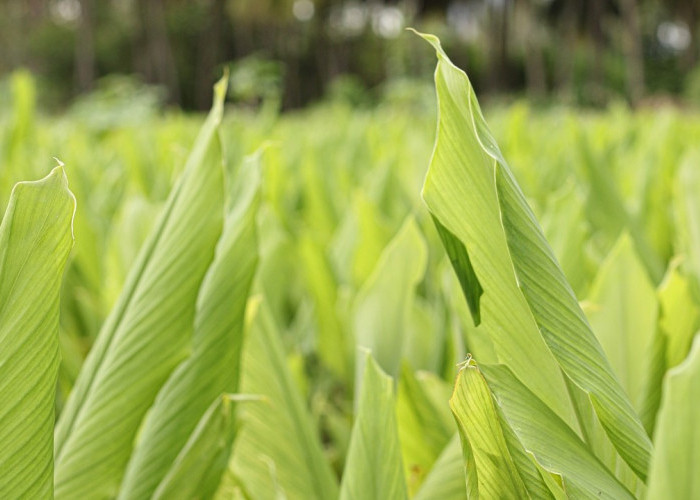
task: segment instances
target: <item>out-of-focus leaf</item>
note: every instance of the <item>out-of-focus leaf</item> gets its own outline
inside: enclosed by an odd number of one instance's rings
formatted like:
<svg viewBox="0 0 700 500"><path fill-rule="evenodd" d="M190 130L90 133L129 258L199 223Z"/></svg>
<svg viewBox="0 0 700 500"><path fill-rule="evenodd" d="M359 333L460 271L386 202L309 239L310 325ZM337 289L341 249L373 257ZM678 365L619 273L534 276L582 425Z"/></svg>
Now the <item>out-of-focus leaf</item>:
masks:
<svg viewBox="0 0 700 500"><path fill-rule="evenodd" d="M341 485L340 500L362 500L407 499L407 494L402 463L400 446L394 407L393 382L392 378L383 372L369 352L365 352L363 360L364 371L349 450Z"/></svg>
<svg viewBox="0 0 700 500"><path fill-rule="evenodd" d="M660 308L659 327L667 339L666 354L666 362L668 369L678 365L688 354L693 336L697 331L700 324L700 309L692 297L691 284L689 279L680 273L677 264L672 262L667 275L659 287L658 294Z"/></svg>
<svg viewBox="0 0 700 500"><path fill-rule="evenodd" d="M669 371L665 380L662 402L657 419L655 437L655 452L650 466L648 498L652 499L675 498L697 498L700 493L700 435L698 424L700 420L700 360L700 336L696 336L690 354L684 362Z"/></svg>
<svg viewBox="0 0 700 500"><path fill-rule="evenodd" d="M592 155L588 142L579 137L576 143L581 152L582 163L591 188L591 192L588 202L588 208L591 216L613 239L624 230L628 231L647 270L654 284L658 283L661 279L663 274L663 263L653 248L638 219L630 213L619 193L613 179L605 169L603 160Z"/></svg>
<svg viewBox="0 0 700 500"><path fill-rule="evenodd" d="M602 265L591 288L591 293L588 300L591 304L587 312L592 328L601 344L612 367L636 410L640 411L643 400L645 383L648 376L653 341L656 330L658 304L655 290L648 277L645 269L634 249L632 240L624 233Z"/></svg>
<svg viewBox="0 0 700 500"><path fill-rule="evenodd" d="M402 227L383 252L372 273L355 298L352 325L357 345L370 349L380 366L390 375L397 375L403 350L403 338L415 289L424 274L427 262L427 247L413 217L407 219Z"/></svg>
<svg viewBox="0 0 700 500"><path fill-rule="evenodd" d="M163 384L187 354L193 328L196 298L204 275L213 258L215 246L221 232L224 207L224 180L217 131L222 116L225 85L223 80L217 85L215 103L195 143L180 180L173 189L161 217L154 227L130 273L120 298L110 314L85 362L56 427L55 460L56 498L100 497L116 495L142 419Z"/></svg>
<svg viewBox="0 0 700 500"><path fill-rule="evenodd" d="M695 152L685 157L679 169L676 184L674 203L677 234L677 244L684 257L683 267L692 278L693 288L696 296L700 296L700 170L698 166L700 162L700 154Z"/></svg>
<svg viewBox="0 0 700 500"><path fill-rule="evenodd" d="M445 447L433 465L413 499L416 500L431 500L435 499L448 500L460 500L464 499L466 495L465 482L465 466L462 454L459 435L455 434Z"/></svg>
<svg viewBox="0 0 700 500"><path fill-rule="evenodd" d="M396 413L398 421L398 429L406 478L410 495L415 492L454 433L454 422L450 420L444 420L442 412L428 393L428 387L418 381L408 364L404 362L402 366L398 392ZM438 386L432 386L438 391Z"/></svg>
<svg viewBox="0 0 700 500"><path fill-rule="evenodd" d="M44 179L33 182L21 182L14 186L0 229L0 498L53 498L53 436L56 383L60 361L58 331L59 325L59 294L64 268L73 243L72 220L75 209L75 199L69 190L63 168L57 167Z"/></svg>
<svg viewBox="0 0 700 500"><path fill-rule="evenodd" d="M591 236L589 226L585 218L583 202L580 198L578 186L571 183L551 195L541 221L543 232L551 246L569 283L578 296L585 290L588 283L590 270L586 249L586 245Z"/></svg>
<svg viewBox="0 0 700 500"><path fill-rule="evenodd" d="M351 355L348 351L351 346L346 338L346 333L337 313L337 285L324 253L315 241L309 237L302 237L299 244L299 254L303 268L306 286L314 300L314 312L318 326L317 347L319 355L330 369L346 380L352 380Z"/></svg>

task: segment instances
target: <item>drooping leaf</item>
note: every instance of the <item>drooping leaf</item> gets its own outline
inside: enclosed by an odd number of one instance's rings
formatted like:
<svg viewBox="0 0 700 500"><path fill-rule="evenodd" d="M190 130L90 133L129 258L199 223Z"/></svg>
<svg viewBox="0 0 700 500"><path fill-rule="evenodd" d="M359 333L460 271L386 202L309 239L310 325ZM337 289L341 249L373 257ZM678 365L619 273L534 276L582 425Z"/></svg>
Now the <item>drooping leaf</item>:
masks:
<svg viewBox="0 0 700 500"><path fill-rule="evenodd" d="M60 361L58 331L59 325L59 294L63 272L73 242L72 220L75 209L75 199L69 190L63 169L57 166L50 175L39 181L18 183L13 190L0 229L0 498L53 498L53 436L56 383Z"/></svg>
<svg viewBox="0 0 700 500"><path fill-rule="evenodd" d="M406 499L407 495L394 407L394 391L392 378L383 372L370 353L366 351L363 358L364 369L353 430L341 486L340 500L361 500Z"/></svg>
<svg viewBox="0 0 700 500"><path fill-rule="evenodd" d="M193 329L196 299L203 277L213 258L215 246L221 232L224 208L223 171L216 132L222 116L225 85L223 80L217 85L215 104L196 141L181 177L172 191L161 216L141 250L118 301L102 328L95 344L89 354L57 425L55 449L57 498L116 495L142 418L172 371L186 356Z"/></svg>
<svg viewBox="0 0 700 500"><path fill-rule="evenodd" d="M256 219L260 179L257 158L253 157L244 164L238 183L238 189L233 197L235 204L226 217L222 235L218 243L214 260L206 274L198 295L191 356L180 364L161 389L139 434L138 443L130 460L119 493L120 498L147 498L153 494L207 408L219 394L238 392L240 357L243 340L243 318L249 290L257 264Z"/></svg>

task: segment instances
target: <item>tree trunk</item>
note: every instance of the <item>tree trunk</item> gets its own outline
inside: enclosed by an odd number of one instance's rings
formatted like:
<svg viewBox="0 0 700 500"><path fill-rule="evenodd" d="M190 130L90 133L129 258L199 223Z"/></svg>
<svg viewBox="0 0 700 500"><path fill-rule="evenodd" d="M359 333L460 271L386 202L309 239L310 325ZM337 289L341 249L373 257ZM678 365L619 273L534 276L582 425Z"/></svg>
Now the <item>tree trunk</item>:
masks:
<svg viewBox="0 0 700 500"><path fill-rule="evenodd" d="M623 51L626 60L627 86L630 101L634 105L638 103L645 93L645 84L643 50L643 46L638 5L636 0L619 0L624 26Z"/></svg>
<svg viewBox="0 0 700 500"><path fill-rule="evenodd" d="M163 85L167 90L169 103L180 103L180 94L177 71L170 43L168 39L165 13L162 0L141 0L137 2L141 23L141 35L140 42L137 46L137 66L148 82Z"/></svg>
<svg viewBox="0 0 700 500"><path fill-rule="evenodd" d="M224 45L227 17L225 10L226 0L209 0L209 14L199 40L197 67L195 75L194 101L196 109L205 110L211 106L213 95L213 84L216 77L215 72L216 66L222 62L222 46Z"/></svg>
<svg viewBox="0 0 700 500"><path fill-rule="evenodd" d="M543 29L540 24L542 22L535 7L530 0L525 0L520 2L520 10L523 17L522 22L524 30L524 45L523 43L527 91L530 97L534 99L538 99L544 97L547 89L546 72L545 62L543 52Z"/></svg>
<svg viewBox="0 0 700 500"><path fill-rule="evenodd" d="M510 0L503 0L503 3L491 3L489 15L490 19L490 30L491 36L489 45L490 59L492 61L489 74L489 85L492 90L507 90L510 84L510 77L508 63L508 20Z"/></svg>
<svg viewBox="0 0 700 500"><path fill-rule="evenodd" d="M94 34L95 30L95 19L94 4L93 0L80 0L81 16L76 36L75 53L75 79L77 91L81 93L87 92L93 89L96 75Z"/></svg>

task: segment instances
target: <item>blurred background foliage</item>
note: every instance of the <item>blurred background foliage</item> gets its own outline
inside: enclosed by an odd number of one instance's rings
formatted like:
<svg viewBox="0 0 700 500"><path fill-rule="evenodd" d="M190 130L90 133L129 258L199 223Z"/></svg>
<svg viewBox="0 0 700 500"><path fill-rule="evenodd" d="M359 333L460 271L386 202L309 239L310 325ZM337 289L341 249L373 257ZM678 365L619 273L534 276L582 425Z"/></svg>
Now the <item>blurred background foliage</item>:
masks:
<svg viewBox="0 0 700 500"><path fill-rule="evenodd" d="M696 0L164 0L5 0L0 3L0 77L23 67L38 76L40 105L60 111L75 98L95 89L103 98L152 84L159 88L146 96L187 109L205 110L211 102L211 85L224 64L233 66L232 98L254 105L267 101L285 109L299 108L330 94L360 106L374 105L386 92L406 92L412 79L429 83L434 61L431 53L419 49L420 41L403 30L408 26L439 35L457 65L466 69L480 96L528 95L531 99L597 106L623 99L633 105L700 102L700 70L695 68L700 50L698 35L700 5ZM130 75L130 80L113 75Z"/></svg>

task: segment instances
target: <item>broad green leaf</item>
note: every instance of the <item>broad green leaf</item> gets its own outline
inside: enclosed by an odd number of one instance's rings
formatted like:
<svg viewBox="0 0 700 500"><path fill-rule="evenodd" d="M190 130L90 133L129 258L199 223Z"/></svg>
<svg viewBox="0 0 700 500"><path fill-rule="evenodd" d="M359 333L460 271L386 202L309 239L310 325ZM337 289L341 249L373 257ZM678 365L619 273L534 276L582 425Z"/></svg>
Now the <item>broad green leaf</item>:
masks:
<svg viewBox="0 0 700 500"><path fill-rule="evenodd" d="M698 403L700 396L700 336L696 336L690 354L685 361L668 372L665 380L661 407L657 418L655 436L655 451L650 466L648 499L676 498L698 498L700 491L700 433L698 426L700 419L700 407Z"/></svg>
<svg viewBox="0 0 700 500"><path fill-rule="evenodd" d="M231 395L224 394L216 398L203 415L184 446L152 495L144 498L163 499L182 499L211 498L219 483L219 479L226 466L235 434L234 404ZM125 498L136 498L134 495Z"/></svg>
<svg viewBox="0 0 700 500"><path fill-rule="evenodd" d="M484 291L480 302L482 325L490 334L500 362L509 366L517 377L569 425L577 427L572 405L588 404L580 399L570 400L563 377L569 377L577 387L586 393L615 448L640 478L645 479L652 444L612 370L526 201L487 127L466 74L451 63L434 36L423 35L437 49L438 65L435 76L439 105L439 121L436 144L423 190L423 198L434 217L466 246L474 271Z"/></svg>
<svg viewBox="0 0 700 500"><path fill-rule="evenodd" d="M612 472L606 468L572 429L556 415L538 398L521 383L508 368L502 365L478 365L498 406L501 417L507 423L525 452L534 456L541 467L550 472L561 476L565 490L572 488L588 498L633 498L632 494L620 483Z"/></svg>
<svg viewBox="0 0 700 500"><path fill-rule="evenodd" d="M369 500L408 499L402 463L400 446L395 413L393 379L383 372L370 353L366 351L363 357L364 370L352 435L341 486L340 500Z"/></svg>
<svg viewBox="0 0 700 500"><path fill-rule="evenodd" d="M453 66L439 48L438 53L439 61L435 76L439 106L438 134L433 156L423 189L423 198L433 216L460 241L468 253L473 270L484 292L480 300L480 316L479 335L490 339L466 346L476 357L480 356L479 346L492 347L497 360L508 363L521 380L568 422L575 422L574 411L566 395L564 380L554 358L544 342L516 280L501 220L494 179L494 161L485 153L477 139L472 122L473 114L469 107L471 88L465 74ZM538 360L538 370L532 370L532 359Z"/></svg>
<svg viewBox="0 0 700 500"><path fill-rule="evenodd" d="M235 443L229 472L252 499L275 499L280 491L288 498L324 499L338 497L338 487L332 471L324 457L322 447L303 399L294 383L274 320L267 304L262 302L253 319L249 332L246 336L243 358L242 389L243 393L263 396L265 401L241 407L241 428Z"/></svg>
<svg viewBox="0 0 700 500"><path fill-rule="evenodd" d="M118 301L102 328L95 344L89 354L57 425L55 449L57 498L116 496L141 421L165 381L187 354L193 328L196 298L204 275L213 258L215 246L221 232L224 208L223 171L216 132L222 116L225 82L217 84L215 104L196 141L181 177L171 193L164 210L134 264Z"/></svg>
<svg viewBox="0 0 700 500"><path fill-rule="evenodd" d="M63 169L57 166L50 175L39 181L17 183L13 189L0 229L0 444L0 498L53 498L53 448L54 404L57 377L60 361L58 332L59 326L59 294L64 268L73 243L72 220L75 209L75 199L69 190Z"/></svg>
<svg viewBox="0 0 700 500"><path fill-rule="evenodd" d="M243 340L243 320L249 290L257 264L256 219L260 179L258 163L254 157L244 164L238 183L238 189L234 196L235 205L226 217L223 233L217 245L215 257L203 281L197 300L191 356L180 364L161 389L145 420L119 492L119 498L149 498L170 467L208 406L221 393L238 391L240 357Z"/></svg>
<svg viewBox="0 0 700 500"><path fill-rule="evenodd" d="M635 252L632 241L627 234L623 234L603 263L591 288L591 293L588 299L590 306L587 312L588 319L612 367L636 410L640 411L644 397L644 391L656 328L658 306L655 289L647 276L645 268Z"/></svg>
<svg viewBox="0 0 700 500"><path fill-rule="evenodd" d="M389 374L397 375L402 354L404 350L403 340L415 289L422 278L427 264L427 250L425 242L414 219L410 216L382 253L372 273L357 295L354 302L352 327L357 345L371 350L379 365Z"/></svg>

